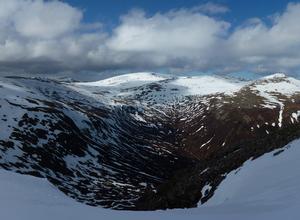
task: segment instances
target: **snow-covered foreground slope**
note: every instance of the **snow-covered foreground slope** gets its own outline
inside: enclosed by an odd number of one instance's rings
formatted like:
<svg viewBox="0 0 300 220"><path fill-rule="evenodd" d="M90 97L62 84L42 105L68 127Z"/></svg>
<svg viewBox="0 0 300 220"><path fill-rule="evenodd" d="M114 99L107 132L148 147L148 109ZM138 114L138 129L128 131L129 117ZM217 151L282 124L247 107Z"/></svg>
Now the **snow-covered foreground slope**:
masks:
<svg viewBox="0 0 300 220"><path fill-rule="evenodd" d="M173 210L149 212L133 212L115 211L94 207L87 206L77 202L67 197L43 179L17 174L1 170L0 175L0 207L1 219L18 220L37 220L41 219L45 220L60 219L58 220L104 219L108 220L115 219L130 220L151 219L170 219L174 220L179 219L221 219L225 220L244 219L297 219L300 206L300 140L297 140L284 147L284 151L277 155L278 150L274 151L252 161L247 161L238 171L232 171L218 188L213 198L200 208L196 208L187 210Z"/></svg>
<svg viewBox="0 0 300 220"><path fill-rule="evenodd" d="M284 148L268 153L254 160L249 160L244 163L242 167L228 174L224 181L220 185L216 191L214 196L202 207L203 209L210 208L215 208L216 212L225 211L241 215L261 217L258 219L295 219L299 218L300 199L300 140L298 139L285 146Z"/></svg>

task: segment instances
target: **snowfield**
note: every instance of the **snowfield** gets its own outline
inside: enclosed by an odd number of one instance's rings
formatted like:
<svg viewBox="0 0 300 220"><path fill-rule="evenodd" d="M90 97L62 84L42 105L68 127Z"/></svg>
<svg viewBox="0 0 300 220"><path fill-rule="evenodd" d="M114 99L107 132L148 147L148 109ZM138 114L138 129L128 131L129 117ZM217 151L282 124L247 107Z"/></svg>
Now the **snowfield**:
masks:
<svg viewBox="0 0 300 220"><path fill-rule="evenodd" d="M187 90L184 95L206 95L220 93L231 94L239 90L245 85L247 84L247 83L239 81L227 80L227 79L215 76L192 76L190 77L179 77L175 80L171 84L184 87L188 89Z"/></svg>
<svg viewBox="0 0 300 220"><path fill-rule="evenodd" d="M95 82L86 82L74 83L72 88L82 93L84 93L90 96L95 96L92 94L101 91L106 93L105 97L109 97L111 100L121 98L128 98L136 100L139 97L143 97L143 102L162 105L168 103L174 103L177 99L181 99L186 96L197 95L201 96L206 95L222 93L228 95L233 95L233 93L238 91L244 86L248 84L249 82L232 79L228 79L216 75L208 76L210 75L188 76L176 76L168 74L164 74L147 72L141 72L137 73L131 73L113 77ZM108 100L108 103L112 104L114 103Z"/></svg>
<svg viewBox="0 0 300 220"><path fill-rule="evenodd" d="M95 82L86 82L74 83L72 88L82 93L84 93L90 96L95 96L92 94L101 91L106 93L106 98L114 99L117 98L129 98L136 99L137 96L143 96L146 102L152 101L159 104L171 103L186 96L200 96L221 94L232 95L245 87L249 86L251 90L255 92L266 99L264 107L275 108L277 104L282 105L281 101L275 96L280 94L288 97L292 95L300 92L300 81L281 73L274 74L252 81L243 81L232 78L227 78L215 75L176 76L168 74L163 74L147 72L141 72L137 73L131 73L113 77Z"/></svg>
<svg viewBox="0 0 300 220"><path fill-rule="evenodd" d="M238 170L231 172L218 188L214 197L205 204L199 208L192 209L145 212L114 211L96 207L92 207L76 202L63 194L45 180L1 170L0 173L0 207L1 219L16 220L49 220L56 219L60 220L103 219L107 220L116 219L140 220L167 219L206 219L213 219L217 220L222 219L231 220L238 219L281 219L297 219L300 206L300 140L295 140L281 150L277 150L267 154L255 160L249 160Z"/></svg>
<svg viewBox="0 0 300 220"><path fill-rule="evenodd" d="M235 80L231 80L216 76L203 75L201 76L177 76L165 74L161 74L148 72L142 72L138 73L131 73L118 76L94 82L90 82L76 83L74 84L81 86L86 86L99 87L113 89L126 89L140 86L151 83L158 82L167 82L167 87L177 87L181 89L186 92L180 95L204 95L218 93L225 93L230 94L238 90L248 83Z"/></svg>
<svg viewBox="0 0 300 220"><path fill-rule="evenodd" d="M141 72L139 73L131 73L113 77L98 81L93 82L79 83L75 83L78 85L92 86L107 87L111 87L128 88L136 86L141 86L141 85L153 82L161 81L166 79L168 78L154 73L146 72Z"/></svg>

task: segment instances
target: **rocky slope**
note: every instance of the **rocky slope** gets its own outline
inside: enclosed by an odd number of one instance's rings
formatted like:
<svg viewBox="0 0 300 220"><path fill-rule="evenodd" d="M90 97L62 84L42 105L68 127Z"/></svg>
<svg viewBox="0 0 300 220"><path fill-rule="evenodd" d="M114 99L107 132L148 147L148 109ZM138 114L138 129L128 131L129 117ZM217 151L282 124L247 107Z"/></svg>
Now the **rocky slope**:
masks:
<svg viewBox="0 0 300 220"><path fill-rule="evenodd" d="M46 178L63 192L79 201L92 205L116 209L147 210L174 208L195 207L199 202L204 203L213 196L215 191L228 173L238 168L246 161L260 156L275 149L280 148L300 136L300 81L281 74L277 74L254 81L238 81L212 76L178 77L148 73L137 73L115 77L97 82L85 83L65 83L37 78L1 78L0 83L0 166L5 169Z"/></svg>

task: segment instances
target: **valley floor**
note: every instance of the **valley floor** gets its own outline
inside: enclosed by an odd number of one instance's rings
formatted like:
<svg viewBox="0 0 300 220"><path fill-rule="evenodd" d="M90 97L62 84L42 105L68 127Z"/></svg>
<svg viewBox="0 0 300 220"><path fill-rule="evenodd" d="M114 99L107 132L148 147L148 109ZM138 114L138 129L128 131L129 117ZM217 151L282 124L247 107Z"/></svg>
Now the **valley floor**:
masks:
<svg viewBox="0 0 300 220"><path fill-rule="evenodd" d="M206 204L198 208L193 209L146 212L113 211L96 207L91 207L77 202L64 195L45 180L1 170L0 175L0 219L15 220L48 220L56 219L60 220L103 219L107 220L116 219L129 220L178 219L195 219L199 220L204 219L226 219L230 220L239 219L273 219L295 219L299 218L300 200L300 140L296 140L287 145L281 153L277 150L253 161L247 161L240 170L230 172L217 190L214 197Z"/></svg>

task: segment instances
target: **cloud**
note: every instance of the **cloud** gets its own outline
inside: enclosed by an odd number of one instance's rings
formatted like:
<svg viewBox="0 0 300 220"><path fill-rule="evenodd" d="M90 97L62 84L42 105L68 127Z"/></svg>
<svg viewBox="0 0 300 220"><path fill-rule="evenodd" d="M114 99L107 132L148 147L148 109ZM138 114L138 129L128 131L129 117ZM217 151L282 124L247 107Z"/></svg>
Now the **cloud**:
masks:
<svg viewBox="0 0 300 220"><path fill-rule="evenodd" d="M142 11L133 11L127 15L122 17L120 25L114 30L113 35L108 41L107 45L110 50L120 54L128 61L128 59L136 65L147 62L151 66L163 67L168 66L183 68L191 63L197 62L205 65L211 57L209 55L210 51L218 45L221 37L226 35L230 24L226 22L216 20L200 13L187 10L180 10L162 14L159 13L147 18ZM141 58L145 61L140 60Z"/></svg>
<svg viewBox="0 0 300 220"><path fill-rule="evenodd" d="M0 69L14 68L25 71L44 72L58 71L67 69L78 70L82 68L88 68L89 61L86 57L95 47L104 43L105 33L99 31L100 23L88 24L84 24L82 21L83 14L80 10L60 1L26 0L0 0L0 60L1 64Z"/></svg>
<svg viewBox="0 0 300 220"><path fill-rule="evenodd" d="M222 14L226 13L230 11L228 7L224 5L214 3L210 2L207 2L207 3L194 7L194 10L204 13L211 14Z"/></svg>
<svg viewBox="0 0 300 220"><path fill-rule="evenodd" d="M82 18L82 12L74 8L69 5L56 1L45 2L40 0L35 1L31 0L2 0L0 4L1 5L0 14L1 21L3 27L9 28L14 31L21 36L31 38L50 39L64 35L69 33L75 30L79 25L80 21Z"/></svg>
<svg viewBox="0 0 300 220"><path fill-rule="evenodd" d="M283 14L277 16L270 27L260 20L256 19L256 22L248 23L247 25L237 28L227 41L228 49L232 48L231 52L234 60L238 61L245 66L250 65L260 67L260 68L272 71L299 71L300 63L300 28L299 24L300 8L300 4L289 3Z"/></svg>
<svg viewBox="0 0 300 220"><path fill-rule="evenodd" d="M239 27L232 27L231 23L213 15L229 12L227 7L211 3L207 3L191 9L175 9L165 13L159 13L148 15L141 10L134 10L125 15L121 16L119 24L109 34L102 29L103 25L100 20L93 23L83 23L83 11L66 3L59 1L29 0L0 0L0 74L6 71L17 72L46 73L92 71L114 71L159 70L163 69L176 72L185 71L216 71L220 72L241 71L270 72L276 71L299 72L300 64L300 25L299 27L300 4L289 3L283 13L271 16L273 21L267 23L259 18L250 18Z"/></svg>
<svg viewBox="0 0 300 220"><path fill-rule="evenodd" d="M114 31L114 35L109 42L109 46L113 49L121 51L143 51L164 53L170 55L180 52L192 51L196 50L199 51L207 49L213 45L219 36L224 35L230 25L227 22L217 21L205 15L184 10L175 11L164 14L156 14L151 17L146 17L144 13L140 11L134 11L122 18L121 23Z"/></svg>

